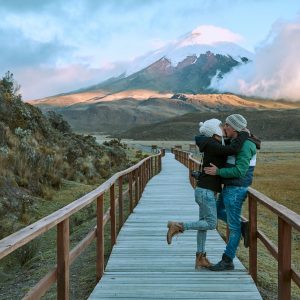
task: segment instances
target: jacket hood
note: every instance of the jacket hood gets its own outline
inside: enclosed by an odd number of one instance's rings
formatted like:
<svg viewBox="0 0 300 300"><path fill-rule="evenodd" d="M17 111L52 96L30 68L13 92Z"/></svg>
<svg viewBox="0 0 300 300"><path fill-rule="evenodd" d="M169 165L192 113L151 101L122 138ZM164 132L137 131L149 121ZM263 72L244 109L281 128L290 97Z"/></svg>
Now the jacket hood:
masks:
<svg viewBox="0 0 300 300"><path fill-rule="evenodd" d="M200 152L203 152L205 147L210 140L212 139L211 137L207 137L203 135L197 135L199 136L195 136L195 141L199 148Z"/></svg>
<svg viewBox="0 0 300 300"><path fill-rule="evenodd" d="M261 149L261 140L257 137L254 135L252 133L248 139L249 140L255 144L257 149L259 149L257 150Z"/></svg>

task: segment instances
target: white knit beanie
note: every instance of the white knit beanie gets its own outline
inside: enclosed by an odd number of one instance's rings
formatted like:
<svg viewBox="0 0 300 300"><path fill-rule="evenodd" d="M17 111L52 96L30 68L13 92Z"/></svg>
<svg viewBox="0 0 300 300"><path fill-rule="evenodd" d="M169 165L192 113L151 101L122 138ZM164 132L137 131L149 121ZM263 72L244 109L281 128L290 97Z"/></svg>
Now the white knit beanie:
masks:
<svg viewBox="0 0 300 300"><path fill-rule="evenodd" d="M242 115L238 114L232 114L226 118L226 123L227 123L234 129L239 132L242 130L247 127L247 121Z"/></svg>
<svg viewBox="0 0 300 300"><path fill-rule="evenodd" d="M222 123L220 120L216 119L211 119L204 122L205 123L201 122L199 124L199 133L207 137L211 137L215 134L221 136L223 136L223 133L220 127L221 123Z"/></svg>

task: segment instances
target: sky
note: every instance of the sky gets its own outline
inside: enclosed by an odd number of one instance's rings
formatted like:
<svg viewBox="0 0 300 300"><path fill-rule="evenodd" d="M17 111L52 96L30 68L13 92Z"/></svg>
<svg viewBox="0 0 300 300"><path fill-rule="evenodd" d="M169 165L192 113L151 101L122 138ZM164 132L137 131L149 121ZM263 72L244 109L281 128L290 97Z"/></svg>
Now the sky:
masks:
<svg viewBox="0 0 300 300"><path fill-rule="evenodd" d="M210 25L226 29L240 37L239 44L251 52L258 53L270 39L276 40L276 35L281 34L285 27L299 24L300 1L282 0L148 0L0 0L0 76L10 69L21 86L23 100L35 99L73 90L98 83L112 76L117 76L126 70L134 59L163 46L200 26ZM225 84L213 83L226 90ZM232 85L232 89L240 89Z"/></svg>

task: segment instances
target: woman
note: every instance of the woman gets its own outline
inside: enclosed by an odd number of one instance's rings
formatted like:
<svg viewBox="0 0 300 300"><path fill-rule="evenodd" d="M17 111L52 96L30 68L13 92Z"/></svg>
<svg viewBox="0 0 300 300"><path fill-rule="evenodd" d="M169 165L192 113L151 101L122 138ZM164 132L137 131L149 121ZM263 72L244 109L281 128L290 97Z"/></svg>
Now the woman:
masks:
<svg viewBox="0 0 300 300"><path fill-rule="evenodd" d="M167 240L168 244L171 244L173 236L177 234L182 233L186 230L197 230L197 247L195 267L197 269L211 266L211 264L206 257L205 246L207 230L212 230L216 228L217 222L216 199L216 194L222 191L221 182L221 178L218 176L213 176L200 172L200 173L197 179L197 186L195 189L195 200L199 207L199 220L194 222L184 222L184 223L169 221L167 225L169 229L167 235ZM202 167L210 166L210 162L220 168L225 166L227 156L237 154L240 150L244 142L249 136L248 132L242 131L237 138L231 141L230 145L224 145L223 138L223 132L221 126L221 121L216 119L211 119L204 122L205 123L200 122L199 127L200 135L195 137L195 141L203 155L203 162Z"/></svg>

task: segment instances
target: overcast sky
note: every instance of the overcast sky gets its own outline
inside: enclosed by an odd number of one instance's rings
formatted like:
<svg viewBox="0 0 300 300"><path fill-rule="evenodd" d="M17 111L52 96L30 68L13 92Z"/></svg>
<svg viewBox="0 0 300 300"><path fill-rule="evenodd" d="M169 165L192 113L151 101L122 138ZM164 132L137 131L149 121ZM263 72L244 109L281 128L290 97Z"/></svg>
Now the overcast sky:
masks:
<svg viewBox="0 0 300 300"><path fill-rule="evenodd" d="M266 39L276 24L298 18L300 10L300 1L284 0L171 0L36 0L0 0L0 73L1 77L8 69L13 72L17 81L22 85L23 99L31 99L38 98L72 90L100 82L110 76L117 75L126 69L129 61L152 50L156 49L201 25L212 25L225 28L243 37L240 45L252 51Z"/></svg>

